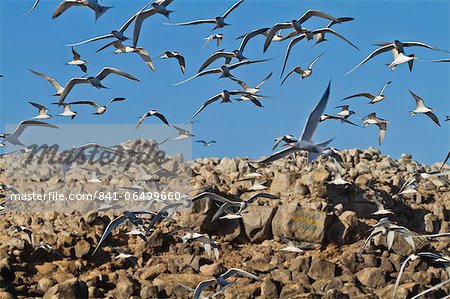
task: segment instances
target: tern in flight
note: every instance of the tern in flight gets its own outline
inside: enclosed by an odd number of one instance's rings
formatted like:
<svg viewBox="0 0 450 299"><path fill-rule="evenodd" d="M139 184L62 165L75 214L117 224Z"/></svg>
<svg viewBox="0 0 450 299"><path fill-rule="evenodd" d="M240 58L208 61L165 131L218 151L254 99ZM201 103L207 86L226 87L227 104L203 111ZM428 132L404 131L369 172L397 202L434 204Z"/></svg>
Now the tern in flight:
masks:
<svg viewBox="0 0 450 299"><path fill-rule="evenodd" d="M65 99L74 86L78 84L85 84L87 83L99 89L102 88L107 88L101 84L101 81L107 77L108 75L113 74L119 75L135 81L140 81L140 80L128 73L122 71L118 69L109 67L104 67L96 76L92 76L87 78L72 78L66 85L60 96L59 105L63 103Z"/></svg>
<svg viewBox="0 0 450 299"><path fill-rule="evenodd" d="M355 18L347 17L340 17L336 19L340 22L330 21L330 22L326 27L326 28L330 28L334 25L336 24L340 24L346 22L353 21L354 19ZM322 32L324 31L320 32L317 32L314 36L314 37L316 40L316 41L313 46L317 44L321 43L328 40L325 37L326 32Z"/></svg>
<svg viewBox="0 0 450 299"><path fill-rule="evenodd" d="M71 109L71 104L73 103L64 103L60 104L63 106L63 112L57 116L70 117L72 119L74 119L78 113L79 112L73 111ZM59 103L58 103L53 103L51 104L60 105Z"/></svg>
<svg viewBox="0 0 450 299"><path fill-rule="evenodd" d="M280 30L293 28L295 31L290 37L293 35L299 35L305 32L304 28L302 28L302 24L310 18L314 16L326 19L340 23L339 20L326 13L316 10L309 10L297 20L293 20L289 22L283 23L278 23L273 26L267 34L266 40L264 45L263 52L266 52L272 41L276 33Z"/></svg>
<svg viewBox="0 0 450 299"><path fill-rule="evenodd" d="M317 61L324 53L322 53L313 60L309 65L306 70L304 70L299 66L295 67L291 72L289 72L287 76L282 80L281 85L285 84L284 83L290 75L294 73L294 72L300 75L300 79L306 78L312 75L313 71L312 68Z"/></svg>
<svg viewBox="0 0 450 299"><path fill-rule="evenodd" d="M434 110L425 106L424 104L424 100L420 97L411 91L409 90L410 93L413 97L416 103L416 109L411 111L410 112L411 115L421 114L425 114L426 115L435 123L440 127L442 127L441 126L437 117L433 112Z"/></svg>
<svg viewBox="0 0 450 299"><path fill-rule="evenodd" d="M231 99L230 96L235 95L243 95L255 97L260 98L260 97L264 97L266 96L259 95L253 94L255 93L250 93L245 91L237 90L227 91L229 90L223 90L223 91L217 94L209 99L191 116L185 123L187 123L194 119L196 116L208 106L213 103L220 99L222 99L221 103L231 103Z"/></svg>
<svg viewBox="0 0 450 299"><path fill-rule="evenodd" d="M328 32L337 36L358 50L360 49L344 37L333 30L329 28L321 28L323 29L319 29L311 31L304 29L303 28L304 33L292 40L290 42L287 48L284 59L282 71L280 77L283 75L286 67L287 62L293 46L305 38L309 41L313 39L317 34L321 34L323 35ZM282 38L285 40L286 36Z"/></svg>
<svg viewBox="0 0 450 299"><path fill-rule="evenodd" d="M178 131L178 136L173 140L182 140L187 139L191 137L196 137L190 131L176 126L172 126Z"/></svg>
<svg viewBox="0 0 450 299"><path fill-rule="evenodd" d="M166 25L183 26L193 25L204 24L215 24L215 26L213 30L220 28L222 28L231 24L225 23L225 20L231 12L237 8L244 0L239 0L221 16L218 16L213 19L209 19L197 20L188 22L176 23L165 23Z"/></svg>
<svg viewBox="0 0 450 299"><path fill-rule="evenodd" d="M81 70L85 73L87 73L87 68L86 66L87 62L81 59L81 57L79 53L75 51L75 50L72 46L73 59L66 64L69 65L74 65L79 66Z"/></svg>
<svg viewBox="0 0 450 299"><path fill-rule="evenodd" d="M87 7L91 9L95 12L95 18L96 20L109 9L111 8L111 7L99 5L97 0L64 0L64 1L60 3L54 12L52 16L52 20L53 19L58 17L68 9L75 6L80 6Z"/></svg>
<svg viewBox="0 0 450 299"><path fill-rule="evenodd" d="M341 121L341 123L345 122L351 125L357 126L359 126L354 123L350 121L343 117L330 115L328 114L322 114L320 118L320 122L322 122L326 120L337 120Z"/></svg>
<svg viewBox="0 0 450 299"><path fill-rule="evenodd" d="M82 41L77 43L67 44L67 46L77 46L95 41L112 38L122 41L128 40L129 38L124 35L124 33L135 19L138 14L149 5L147 4L142 9L127 20L119 29L120 30L112 30L110 33L102 35Z"/></svg>
<svg viewBox="0 0 450 299"><path fill-rule="evenodd" d="M114 98L112 99L103 106L101 106L92 101L78 101L70 103L72 104L84 104L89 105L95 108L96 110L95 115L100 115L104 114L110 104L114 102L123 101L126 99L122 97L117 97L119 98Z"/></svg>
<svg viewBox="0 0 450 299"><path fill-rule="evenodd" d="M218 48L219 47L222 41L225 36L222 34L214 34L212 35L211 35L206 38L205 37L205 42L203 46L202 47L203 50L212 40L216 40L216 44Z"/></svg>
<svg viewBox="0 0 450 299"><path fill-rule="evenodd" d="M196 286L193 298L195 299L199 299L204 289L208 287L213 286L218 284L221 291L231 283L226 280L229 278L235 276L239 276L249 278L257 281L261 281L260 278L250 273L240 269L236 268L230 268L228 271L212 279L202 281Z"/></svg>
<svg viewBox="0 0 450 299"><path fill-rule="evenodd" d="M148 53L144 48L140 47L134 48L129 46L125 46L120 40L116 40L114 41L109 43L98 50L95 52L97 53L111 46L115 47L116 49L117 50L113 53L115 54L130 53L137 53L145 63L149 66L152 71L155 71L153 63Z"/></svg>
<svg viewBox="0 0 450 299"><path fill-rule="evenodd" d="M183 81L173 84L175 85L179 85L187 82L198 77L199 77L210 74L219 73L222 75L218 78L223 78L227 77L233 79L237 79L229 72L232 70L244 65L268 61L270 59L264 59L260 60L246 60L232 64L227 65L227 64L223 65L219 68L209 69L210 70L205 70Z"/></svg>
<svg viewBox="0 0 450 299"><path fill-rule="evenodd" d="M265 36L267 38L268 35L271 29L272 28L267 27L265 28L257 29L239 36L237 39L242 39L239 49L242 53L249 40L256 36L261 35ZM274 42L280 42L284 39L283 38L279 33L280 31L277 32L277 33L273 35L272 40Z"/></svg>
<svg viewBox="0 0 450 299"><path fill-rule="evenodd" d="M201 66L198 71L199 72L203 71L203 70L216 60L220 58L225 58L225 63L223 64L230 64L232 59L235 58L239 61L246 59L239 50L234 50L231 52L227 52L222 49L220 50L215 52L207 58L203 64Z"/></svg>
<svg viewBox="0 0 450 299"><path fill-rule="evenodd" d="M147 5L136 14L134 29L133 34L133 47L136 47L137 45L141 29L143 22L148 18L158 13L163 15L168 18L172 11L167 9L168 5L174 1L172 0L156 0L151 4L152 8L146 9Z"/></svg>
<svg viewBox="0 0 450 299"><path fill-rule="evenodd" d="M391 81L388 81L382 88L378 94L377 95L373 95L370 93L360 93L349 96L341 100L342 101L353 98L360 97L365 97L371 100L369 103L370 104L375 104L375 103L383 101L385 98L384 92L386 88L390 83L391 85Z"/></svg>
<svg viewBox="0 0 450 299"><path fill-rule="evenodd" d="M0 135L3 138L8 142L14 145L19 145L24 146L24 144L20 142L19 138L20 136L27 127L45 127L58 129L58 127L52 124L40 121L34 120L25 120L19 123L19 124L13 132L14 133Z"/></svg>
<svg viewBox="0 0 450 299"><path fill-rule="evenodd" d="M256 94L260 92L261 88L261 86L265 84L271 77L274 74L271 72L254 87L250 87L249 85L242 81L237 79L235 80L244 90L244 91L252 94ZM243 95L236 101L250 101L255 105L259 107L264 107L261 103L257 98L257 96L251 95Z"/></svg>
<svg viewBox="0 0 450 299"><path fill-rule="evenodd" d="M212 145L212 144L216 144L217 142L213 140L209 141L202 140L198 140L194 142L199 143L201 143L204 147L208 147Z"/></svg>
<svg viewBox="0 0 450 299"><path fill-rule="evenodd" d="M38 109L39 109L38 114L38 115L32 118L37 119L47 119L53 117L47 113L50 111L45 107L44 106L37 103L31 102L29 102L30 104Z"/></svg>
<svg viewBox="0 0 450 299"><path fill-rule="evenodd" d="M149 117L154 116L158 117L163 123L170 127L170 125L165 116L156 110L150 110L141 116L137 124L136 125L136 129L141 125L145 118Z"/></svg>
<svg viewBox="0 0 450 299"><path fill-rule="evenodd" d="M355 114L355 112L351 110L349 110L349 105L342 105L334 107L337 108L341 108L341 111L335 115L337 115L343 117L346 119L350 117L351 115Z"/></svg>
<svg viewBox="0 0 450 299"><path fill-rule="evenodd" d="M294 144L299 141L298 140L295 136L288 134L277 137L277 138L274 139L274 143L272 149L273 150L275 150L283 141L285 146L288 145Z"/></svg>
<svg viewBox="0 0 450 299"><path fill-rule="evenodd" d="M59 84L55 79L46 75L33 70L29 69L31 72L43 78L49 82L56 90L56 94L55 92L54 96L60 96L63 91L64 91L64 87Z"/></svg>
<svg viewBox="0 0 450 299"><path fill-rule="evenodd" d="M395 42L382 42L373 45L380 47L374 51L370 54L362 61L358 65L348 72L347 71L346 75L352 72L361 66L374 57L380 54L388 51L392 51L395 59L401 54L405 57L404 48L407 47L422 47L437 51L448 52L448 51L437 48L421 42L411 41L413 42L402 42L398 40L393 41ZM414 56L410 56L409 62L410 60L415 59ZM406 60L402 62L407 62ZM411 64L410 67L411 69Z"/></svg>
<svg viewBox="0 0 450 299"><path fill-rule="evenodd" d="M377 113L372 113L362 118L364 126L367 126L373 124L378 126L379 130L379 145L381 145L386 133L387 125L388 121L377 117L376 114Z"/></svg>
<svg viewBox="0 0 450 299"><path fill-rule="evenodd" d="M184 74L185 72L186 67L185 62L185 58L179 52L173 51L164 51L157 55L155 58L166 59L173 58L177 59L179 65L182 73Z"/></svg>
<svg viewBox="0 0 450 299"><path fill-rule="evenodd" d="M321 154L326 147L333 139L317 144L313 143L313 138L321 117L326 107L329 98L330 92L331 83L330 81L321 99L313 110L310 114L303 130L300 140L292 144L292 143L285 149L279 151L264 159L256 162L265 164L272 162L300 151L307 151L314 154L312 156L316 156L315 154Z"/></svg>

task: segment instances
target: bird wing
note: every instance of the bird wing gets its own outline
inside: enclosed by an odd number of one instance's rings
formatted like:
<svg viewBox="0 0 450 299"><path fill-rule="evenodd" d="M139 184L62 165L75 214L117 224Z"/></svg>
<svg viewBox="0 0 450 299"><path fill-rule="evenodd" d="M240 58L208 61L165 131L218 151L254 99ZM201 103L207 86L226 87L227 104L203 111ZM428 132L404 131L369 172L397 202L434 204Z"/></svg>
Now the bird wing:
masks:
<svg viewBox="0 0 450 299"><path fill-rule="evenodd" d="M96 76L97 79L101 81L102 80L108 76L109 74L114 73L114 74L122 76L135 81L140 81L140 80L130 74L115 68L108 67L104 67Z"/></svg>
<svg viewBox="0 0 450 299"><path fill-rule="evenodd" d="M314 59L310 64L308 67L308 69L312 69L313 66L322 55L324 55L324 53L321 54Z"/></svg>
<svg viewBox="0 0 450 299"><path fill-rule="evenodd" d="M94 102L92 101L76 101L74 102L69 103L72 105L73 104L77 105L78 104L84 104L89 105L95 108L96 109L102 108Z"/></svg>
<svg viewBox="0 0 450 299"><path fill-rule="evenodd" d="M119 45L117 43L121 44L123 47L124 48L125 48L122 43L118 40L115 40L111 42L102 47L95 52L97 53L113 45L117 48L119 48Z"/></svg>
<svg viewBox="0 0 450 299"><path fill-rule="evenodd" d="M184 75L185 71L185 60L184 56L183 56L179 54L174 56L176 57L175 58L177 59L180 66L181 70Z"/></svg>
<svg viewBox="0 0 450 299"><path fill-rule="evenodd" d="M450 53L449 51L437 48L421 42L416 42L412 41L414 42L402 42L403 46L406 47L411 47L415 46L427 48L432 50L439 51L443 52Z"/></svg>
<svg viewBox="0 0 450 299"><path fill-rule="evenodd" d="M198 71L199 73L216 60L222 57L226 57L226 58L230 57L231 58L235 56L232 53L228 52L221 51L217 51L208 57L206 60L201 66Z"/></svg>
<svg viewBox="0 0 450 299"><path fill-rule="evenodd" d="M337 19L328 14L325 13L317 10L309 10L303 14L298 20L301 23L305 22L305 21L314 16L330 20L340 23L341 22Z"/></svg>
<svg viewBox="0 0 450 299"><path fill-rule="evenodd" d="M300 150L294 147L288 147L286 148L281 150L262 160L256 162L263 164L270 163L272 162L288 156Z"/></svg>
<svg viewBox="0 0 450 299"><path fill-rule="evenodd" d="M61 105L64 101L68 94L71 90L76 84L85 84L90 82L85 78L72 78L66 85L60 95L60 99L59 100L58 105Z"/></svg>
<svg viewBox="0 0 450 299"><path fill-rule="evenodd" d="M258 35L263 34L271 29L267 27L267 28L256 29L256 30L250 32L239 37L237 39L242 38L241 45L240 43L239 50L242 54L249 40Z"/></svg>
<svg viewBox="0 0 450 299"><path fill-rule="evenodd" d="M156 9L152 8L147 10L142 10L137 14L135 18L135 22L133 34L133 47L136 47L138 41L141 28L144 21L146 19L151 16L156 14L157 13Z"/></svg>
<svg viewBox="0 0 450 299"><path fill-rule="evenodd" d="M290 42L287 48L284 59L283 64L282 73L281 71L280 77L282 77L284 73L286 67L287 61L293 46L300 41L306 37L306 34L303 34L298 37L290 41Z"/></svg>
<svg viewBox="0 0 450 299"><path fill-rule="evenodd" d="M442 169L449 159L450 157L450 150L449 152L444 160L442 166L441 164L440 170L442 170Z"/></svg>
<svg viewBox="0 0 450 299"><path fill-rule="evenodd" d="M201 294L205 288L217 284L217 283L216 279L208 279L210 280L201 281L196 287L194 292L193 299L200 299Z"/></svg>
<svg viewBox="0 0 450 299"><path fill-rule="evenodd" d="M228 270L228 271L221 275L221 278L226 279L233 276L237 275L249 278L256 280L261 280L260 278L253 274L243 270L236 268L232 268Z"/></svg>
<svg viewBox="0 0 450 299"><path fill-rule="evenodd" d="M102 243L112 231L125 221L128 218L124 215L121 215L109 223L102 235L101 239L100 240L92 254L92 257L100 247L100 246Z"/></svg>
<svg viewBox="0 0 450 299"><path fill-rule="evenodd" d="M380 122L376 124L379 128L380 132L379 130L379 144L380 146L385 136L387 127L387 123L385 122Z"/></svg>
<svg viewBox="0 0 450 299"><path fill-rule="evenodd" d="M359 94L355 94L342 99L341 101L342 101L353 98L360 97L364 97L368 98L372 100L376 97L369 93L357 93Z"/></svg>
<svg viewBox="0 0 450 299"><path fill-rule="evenodd" d="M64 1L60 3L54 12L52 16L52 19L56 18L59 16L68 9L72 7L73 6L84 6L84 4L76 0L64 0Z"/></svg>
<svg viewBox="0 0 450 299"><path fill-rule="evenodd" d="M217 94L209 99L193 114L186 122L188 122L195 118L197 115L209 105L221 98L221 94Z"/></svg>
<svg viewBox="0 0 450 299"><path fill-rule="evenodd" d="M36 0L31 8L25 15L27 15L33 11L38 4L40 0Z"/></svg>
<svg viewBox="0 0 450 299"><path fill-rule="evenodd" d="M380 54L391 50L394 49L394 45L391 43L388 44L377 49L370 54L362 61L355 67L353 69L346 73L346 75L349 74L361 66L369 60L374 57Z"/></svg>
<svg viewBox="0 0 450 299"><path fill-rule="evenodd" d="M314 109L309 116L302 133L301 136L301 140L304 141L312 142L312 140L318 124L320 120L320 118L324 111L328 101L330 92L331 81L330 81L325 92L315 108Z"/></svg>
<svg viewBox="0 0 450 299"><path fill-rule="evenodd" d="M140 49L138 53L143 61L147 63L147 64L154 73L155 69L152 61L148 53L144 48Z"/></svg>
<svg viewBox="0 0 450 299"><path fill-rule="evenodd" d="M164 123L168 126L170 127L170 125L168 121L167 120L164 115L158 112L157 112L153 115L157 117Z"/></svg>
<svg viewBox="0 0 450 299"><path fill-rule="evenodd" d="M205 145L207 145L207 142L203 140L198 140L194 142L199 143L201 143Z"/></svg>
<svg viewBox="0 0 450 299"><path fill-rule="evenodd" d="M381 90L379 94L382 95L383 95L384 92L386 88L390 83L391 85L391 81L389 81L386 83L385 84Z"/></svg>
<svg viewBox="0 0 450 299"><path fill-rule="evenodd" d="M73 46L72 48L72 52L74 61L75 60L80 60L81 56L74 48Z"/></svg>
<svg viewBox="0 0 450 299"><path fill-rule="evenodd" d="M187 22L177 23L165 23L166 25L181 26L195 25L209 23L215 23L215 19L205 19L203 20L196 20Z"/></svg>
<svg viewBox="0 0 450 299"><path fill-rule="evenodd" d="M280 85L283 85L284 83L290 75L298 70L302 71L303 70L299 67L295 67L292 71L289 72L287 76L283 79Z"/></svg>
<svg viewBox="0 0 450 299"><path fill-rule="evenodd" d="M143 121L146 117L150 116L150 112L147 112L141 116L136 125L135 128L136 129L141 125Z"/></svg>
<svg viewBox="0 0 450 299"><path fill-rule="evenodd" d="M277 23L271 28L267 34L263 50L263 52L266 52L276 33L280 30L285 29L292 28L292 24L290 23Z"/></svg>
<svg viewBox="0 0 450 299"><path fill-rule="evenodd" d="M62 91L64 88L53 78L46 75L33 70L29 69L31 72L45 79L52 84L55 89L56 89L58 93L62 92Z"/></svg>
<svg viewBox="0 0 450 299"><path fill-rule="evenodd" d="M44 111L48 109L42 105L38 104L39 103L29 102L30 104L39 109L39 111L44 110Z"/></svg>
<svg viewBox="0 0 450 299"><path fill-rule="evenodd" d="M255 86L255 88L259 88L264 84L272 77L273 73L272 71L271 73L270 73ZM245 88L244 85L243 87Z"/></svg>
<svg viewBox="0 0 450 299"><path fill-rule="evenodd" d="M226 203L223 203L217 211L213 216L211 220L211 223L215 222L215 220L216 220L227 210L231 208L230 204Z"/></svg>
<svg viewBox="0 0 450 299"><path fill-rule="evenodd" d="M425 114L430 118L432 119L434 123L436 123L440 128L441 126L437 117L434 113L430 112L426 112Z"/></svg>
<svg viewBox="0 0 450 299"><path fill-rule="evenodd" d="M413 254L409 256L408 256L401 265L396 281L394 287L393 293L393 297L395 297L396 292L399 286L400 281L403 274L405 268L409 260L410 260L417 255Z"/></svg>
<svg viewBox="0 0 450 299"><path fill-rule="evenodd" d="M336 19L340 22L339 23L342 23L354 20L354 18L350 17L340 17ZM325 27L329 28L336 24L339 24L333 20Z"/></svg>
<svg viewBox="0 0 450 299"><path fill-rule="evenodd" d="M126 31L127 29L140 13L144 11L148 6L152 2L148 2L143 8L133 15L120 27L118 31L122 33ZM156 1L155 2L156 4Z"/></svg>
<svg viewBox="0 0 450 299"><path fill-rule="evenodd" d="M233 201L218 194L210 192L204 192L202 193L201 193L192 198L191 201L194 202L204 198L213 199L211 200L217 201L222 203L226 203L235 206L239 206L241 202Z"/></svg>
<svg viewBox="0 0 450 299"><path fill-rule="evenodd" d="M224 19L235 9L245 0L240 0L237 2L224 13L222 17Z"/></svg>
<svg viewBox="0 0 450 299"><path fill-rule="evenodd" d="M121 97L117 97L112 99L104 106L108 107L111 103L115 102L122 101L126 100L126 98Z"/></svg>
<svg viewBox="0 0 450 299"><path fill-rule="evenodd" d="M77 46L88 43L95 41L104 39L113 37L113 35L111 34L106 34L104 35L103 35L88 39L89 40L82 41L77 43L67 44L67 46Z"/></svg>
<svg viewBox="0 0 450 299"><path fill-rule="evenodd" d="M275 199L279 199L279 197L268 193L259 193L255 195L246 200L247 203L250 204L254 202L257 198L262 198Z"/></svg>
<svg viewBox="0 0 450 299"><path fill-rule="evenodd" d="M187 79L180 82L173 84L175 85L179 85L187 82L191 80L204 75L216 73L220 73L221 71L221 69L219 68L214 68L216 69L205 70Z"/></svg>
<svg viewBox="0 0 450 299"><path fill-rule="evenodd" d="M269 60L271 59L262 59L258 60L247 60L235 63L228 66L229 69L231 70L237 68L241 66L255 63L264 62Z"/></svg>
<svg viewBox="0 0 450 299"><path fill-rule="evenodd" d="M334 35L335 35L343 40L358 50L360 50L357 46L352 43L347 39L343 36L335 31L329 28L321 28L323 29L314 30L313 33L315 34L320 32L325 33L330 33Z"/></svg>
<svg viewBox="0 0 450 299"><path fill-rule="evenodd" d="M27 120L20 122L16 129L14 131L12 135L19 137L27 127L32 126L40 126L44 127L55 128L57 129L58 127L52 124L44 122L33 120Z"/></svg>
<svg viewBox="0 0 450 299"><path fill-rule="evenodd" d="M417 108L425 108L424 101L423 99L414 93L410 90L409 91L410 93L413 97L416 103Z"/></svg>

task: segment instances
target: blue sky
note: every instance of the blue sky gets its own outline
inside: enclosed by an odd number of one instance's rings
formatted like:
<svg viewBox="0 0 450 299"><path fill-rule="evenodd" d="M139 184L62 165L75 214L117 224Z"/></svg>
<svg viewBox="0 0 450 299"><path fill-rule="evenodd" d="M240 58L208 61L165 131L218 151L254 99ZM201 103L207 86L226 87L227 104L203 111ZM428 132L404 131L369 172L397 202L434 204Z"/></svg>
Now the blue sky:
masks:
<svg viewBox="0 0 450 299"><path fill-rule="evenodd" d="M337 17L352 16L356 21L334 26L336 30L358 46L361 52L332 36L327 36L329 41L311 48L313 42L303 41L295 46L287 66L288 71L298 65L306 67L312 59L321 53L325 53L317 63L311 77L301 81L291 77L281 88L279 78L287 43L273 43L266 54L262 53L263 37L254 38L245 49L245 55L251 59L274 58L269 62L236 69L233 74L253 86L273 70L274 76L264 86L261 94L273 96L263 100L264 110L246 102L235 102L231 104L213 104L201 113L193 129L197 139L216 140L217 144L207 148L193 143L193 157L214 156L248 156L254 158L270 154L273 138L283 134L300 134L307 116L324 92L328 80L332 79L331 97L326 112L331 114L339 111L333 107L341 104L340 99L358 92L377 93L387 80L394 82L386 89L386 101L370 106L364 98L347 101L360 118L374 111L381 117L390 121L384 143L378 147L378 129L372 126L362 129L332 121L321 123L316 136L316 143L335 137L332 145L338 149L379 147L382 153L397 158L403 153L411 153L419 162L432 163L442 160L449 148L449 122L444 122L445 115L449 115L449 64L416 62L412 74L403 64L392 73L384 64L393 60L389 53L377 57L348 76L343 76L374 49L373 43L397 39L405 41L416 40L449 50L449 1L257 1L247 0L226 19L233 25L211 32L212 25L177 27L164 25L168 20L160 14L145 20L139 42L153 57L163 50L180 51L187 59L187 75L182 75L175 60L155 60L155 74L135 54L113 55L111 49L95 55L95 51L107 42L101 41L77 47L77 50L88 63L89 74L95 75L103 66L112 66L133 74L142 81L138 82L112 76L102 82L111 89L98 90L89 86L77 86L70 94L67 101L88 100L104 103L114 97L126 97L127 101L113 104L103 116L92 116L90 107L75 107L79 114L75 120L55 118L50 121L57 124L134 124L139 116L147 110L156 109L163 113L171 123L182 123L197 110L204 101L224 89L238 89L238 85L227 79L218 80L216 76L205 76L179 86L173 84L195 74L201 64L217 48L213 42L202 50L203 39L213 33L222 33L226 36L221 47L231 51L239 46L237 36L255 29L298 18L308 9L318 9ZM102 5L114 6L95 23L93 11L85 8L72 8L53 21L51 15L58 1L42 1L30 15L24 16L34 1L2 1L0 2L1 20L0 72L6 77L0 79L1 92L0 131L6 125L32 117L37 112L27 101L33 101L49 106L54 114L59 110L49 104L58 99L53 97L54 90L47 82L29 72L29 68L48 74L64 85L70 78L84 75L78 68L64 65L71 58L71 49L64 44L80 41L116 29L133 14L144 5L145 1L102 1ZM235 1L189 1L175 0L169 7L173 11L170 21L176 22L215 17L224 13ZM424 115L408 116L415 105L408 89L423 97L427 106L434 108L443 125L441 129ZM450 58L449 54L417 48L408 48L407 54L413 53L421 59ZM308 28L326 27L327 20L311 19L303 25ZM145 123L158 123L158 119L148 119ZM125 34L132 38L132 27ZM424 19L424 10L429 17Z"/></svg>

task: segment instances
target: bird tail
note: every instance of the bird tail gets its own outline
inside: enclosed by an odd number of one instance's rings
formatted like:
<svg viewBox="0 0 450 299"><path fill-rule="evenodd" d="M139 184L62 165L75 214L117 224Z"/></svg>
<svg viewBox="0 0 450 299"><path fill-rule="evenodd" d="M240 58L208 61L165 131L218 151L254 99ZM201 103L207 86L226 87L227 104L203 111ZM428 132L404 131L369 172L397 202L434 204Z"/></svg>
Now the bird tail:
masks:
<svg viewBox="0 0 450 299"><path fill-rule="evenodd" d="M408 64L410 72L413 70L414 60L416 59L411 59L413 60L408 61ZM415 55L413 54L409 55L407 56L409 57L415 57Z"/></svg>
<svg viewBox="0 0 450 299"><path fill-rule="evenodd" d="M326 141L319 144L316 144L315 146L317 150L317 151L320 155L324 150L324 149L328 147L329 143L330 143L335 139L333 138L331 139Z"/></svg>
<svg viewBox="0 0 450 299"><path fill-rule="evenodd" d="M95 19L96 21L109 9L113 7L109 6L104 6L98 5L98 10L95 11Z"/></svg>

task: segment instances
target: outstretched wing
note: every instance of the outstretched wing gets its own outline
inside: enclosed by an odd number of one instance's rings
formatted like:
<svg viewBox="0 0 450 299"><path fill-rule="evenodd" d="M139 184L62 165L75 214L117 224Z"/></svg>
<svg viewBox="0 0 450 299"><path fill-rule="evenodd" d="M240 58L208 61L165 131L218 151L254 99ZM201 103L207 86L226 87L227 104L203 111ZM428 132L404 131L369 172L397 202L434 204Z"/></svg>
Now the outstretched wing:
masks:
<svg viewBox="0 0 450 299"><path fill-rule="evenodd" d="M280 79L283 76L290 53L293 46L300 41L306 37L306 34L303 34L298 37L290 41L290 42L287 48L286 53L284 58L282 71L280 75Z"/></svg>
<svg viewBox="0 0 450 299"><path fill-rule="evenodd" d="M101 239L100 240L92 254L92 256L95 255L96 252L100 247L103 242L111 232L126 220L128 218L124 215L121 215L109 223L102 235Z"/></svg>
<svg viewBox="0 0 450 299"><path fill-rule="evenodd" d="M34 126L39 126L44 127L55 128L57 129L58 127L52 124L44 122L33 120L24 120L26 121L22 121L14 131L12 134L13 135L17 137L19 137L27 127Z"/></svg>
<svg viewBox="0 0 450 299"><path fill-rule="evenodd" d="M114 74L122 76L135 81L140 81L139 79L128 73L115 68L108 67L104 67L96 76L97 79L101 81L102 80L108 76L108 75L113 73Z"/></svg>
<svg viewBox="0 0 450 299"><path fill-rule="evenodd" d="M222 18L224 19L234 10L245 0L240 0L236 3L223 14Z"/></svg>
<svg viewBox="0 0 450 299"><path fill-rule="evenodd" d="M386 45L378 49L377 49L370 54L362 61L355 67L353 69L346 73L346 75L349 74L364 64L372 58L380 54L391 50L394 49L394 45L391 43L390 43Z"/></svg>
<svg viewBox="0 0 450 299"><path fill-rule="evenodd" d="M245 48L245 47L249 40L258 35L263 34L269 31L271 29L267 27L265 28L257 29L253 31L238 37L243 39L239 47L239 50L242 54Z"/></svg>
<svg viewBox="0 0 450 299"><path fill-rule="evenodd" d="M330 81L325 92L320 100L317 105L311 113L306 123L301 136L301 140L304 141L312 142L312 140L318 124L320 122L320 118L324 111L326 107L329 97L330 91L331 81Z"/></svg>
<svg viewBox="0 0 450 299"><path fill-rule="evenodd" d="M221 98L221 94L217 94L209 99L193 114L186 122L188 122L192 120L202 111L209 105Z"/></svg>

